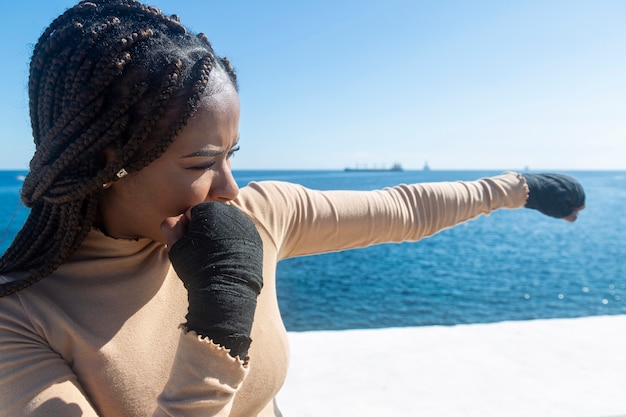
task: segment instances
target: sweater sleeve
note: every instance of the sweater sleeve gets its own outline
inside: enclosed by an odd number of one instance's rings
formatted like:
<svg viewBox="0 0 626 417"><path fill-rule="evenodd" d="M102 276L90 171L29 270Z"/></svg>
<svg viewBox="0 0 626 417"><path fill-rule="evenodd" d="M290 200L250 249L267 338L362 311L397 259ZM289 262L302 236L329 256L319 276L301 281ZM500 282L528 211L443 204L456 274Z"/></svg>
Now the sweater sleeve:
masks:
<svg viewBox="0 0 626 417"><path fill-rule="evenodd" d="M105 401L95 405L81 383L81 379L74 371L71 364L50 346L46 340L45 331L32 323L18 295L0 298L0 417L28 416L37 417L62 416L67 417L97 417L103 415L119 415L118 405ZM181 331L169 377L160 395L152 399L152 410L140 415L188 417L229 416L234 397L249 371L248 364L230 356L225 349L181 327ZM93 372L99 372L95 362Z"/></svg>
<svg viewBox="0 0 626 417"><path fill-rule="evenodd" d="M409 184L373 191L314 191L298 185L269 181L249 184L242 192L236 203L253 215L262 228L273 238L281 259L290 257L335 251L391 242L415 241L474 218L482 214L487 215L496 209L524 207L529 190L522 176L515 173L506 173L498 176L469 181Z"/></svg>
<svg viewBox="0 0 626 417"><path fill-rule="evenodd" d="M78 417L97 417L97 414L84 393L76 376L69 365L57 353L53 351L37 333L23 312L17 296L0 298L0 417L24 416L41 417L55 416Z"/></svg>
<svg viewBox="0 0 626 417"><path fill-rule="evenodd" d="M207 339L183 328L170 377L163 391L158 399L159 408L153 417L180 416L191 417L226 416L230 415L234 397L240 385L248 374L249 369L247 363L243 363L237 358L230 356L226 350ZM203 344L204 348L199 349L198 344Z"/></svg>

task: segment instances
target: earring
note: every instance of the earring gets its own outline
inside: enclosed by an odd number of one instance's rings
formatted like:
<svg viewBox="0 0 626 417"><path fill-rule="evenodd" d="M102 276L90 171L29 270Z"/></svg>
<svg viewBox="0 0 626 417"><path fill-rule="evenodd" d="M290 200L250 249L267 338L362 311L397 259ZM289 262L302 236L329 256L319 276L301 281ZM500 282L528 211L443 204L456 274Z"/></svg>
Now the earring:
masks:
<svg viewBox="0 0 626 417"><path fill-rule="evenodd" d="M117 172L116 176L121 179L122 178L128 175L128 172L123 168Z"/></svg>
<svg viewBox="0 0 626 417"><path fill-rule="evenodd" d="M128 172L123 168L117 172L116 175L117 178L120 179L128 175ZM112 181L102 184L102 188L105 189L107 189L111 187L113 183L113 181Z"/></svg>

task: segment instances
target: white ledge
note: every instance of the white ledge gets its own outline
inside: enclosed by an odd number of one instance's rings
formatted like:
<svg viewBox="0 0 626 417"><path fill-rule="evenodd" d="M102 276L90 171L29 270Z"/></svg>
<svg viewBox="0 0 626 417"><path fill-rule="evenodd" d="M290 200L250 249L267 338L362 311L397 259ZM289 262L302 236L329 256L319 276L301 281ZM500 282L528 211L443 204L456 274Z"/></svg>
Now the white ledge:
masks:
<svg viewBox="0 0 626 417"><path fill-rule="evenodd" d="M545 416L556 417L609 417L626 416L626 315L559 319L464 325L337 331L289 332L292 356L287 382L278 397L278 405L285 416L314 417L336 416L451 417L515 417Z"/></svg>

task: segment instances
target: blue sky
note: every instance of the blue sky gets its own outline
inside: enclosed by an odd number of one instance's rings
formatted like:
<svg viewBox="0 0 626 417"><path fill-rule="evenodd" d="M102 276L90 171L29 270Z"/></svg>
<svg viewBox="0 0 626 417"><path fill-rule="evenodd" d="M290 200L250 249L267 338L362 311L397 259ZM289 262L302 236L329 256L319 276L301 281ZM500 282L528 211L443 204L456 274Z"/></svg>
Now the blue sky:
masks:
<svg viewBox="0 0 626 417"><path fill-rule="evenodd" d="M168 13L177 13L191 30L205 32L219 54L230 57L239 74L242 111L241 150L233 161L234 169L340 169L354 165L387 166L399 161L407 169L420 169L426 160L433 169L521 169L527 166L532 170L626 169L626 1L608 1L463 1L379 0L256 1L156 0L149 2ZM0 169L26 168L33 152L26 89L30 52L43 28L74 1L32 0L3 4L1 31L3 97L0 110Z"/></svg>

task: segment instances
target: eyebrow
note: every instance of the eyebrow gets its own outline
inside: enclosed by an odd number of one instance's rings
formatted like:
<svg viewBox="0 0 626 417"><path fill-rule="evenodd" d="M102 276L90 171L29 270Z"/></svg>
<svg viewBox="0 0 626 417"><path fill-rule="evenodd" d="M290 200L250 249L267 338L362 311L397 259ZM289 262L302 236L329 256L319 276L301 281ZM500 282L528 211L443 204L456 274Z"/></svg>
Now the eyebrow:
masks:
<svg viewBox="0 0 626 417"><path fill-rule="evenodd" d="M225 152L223 151L215 151L201 150L187 155L182 156L181 158L206 157L213 157L221 155Z"/></svg>
<svg viewBox="0 0 626 417"><path fill-rule="evenodd" d="M183 158L204 157L215 157L223 154L227 151L217 150L212 151L210 150L199 150L201 151L194 152L190 154L182 156L181 159ZM239 142L239 137L236 142L234 144L231 150L236 148L237 147Z"/></svg>

